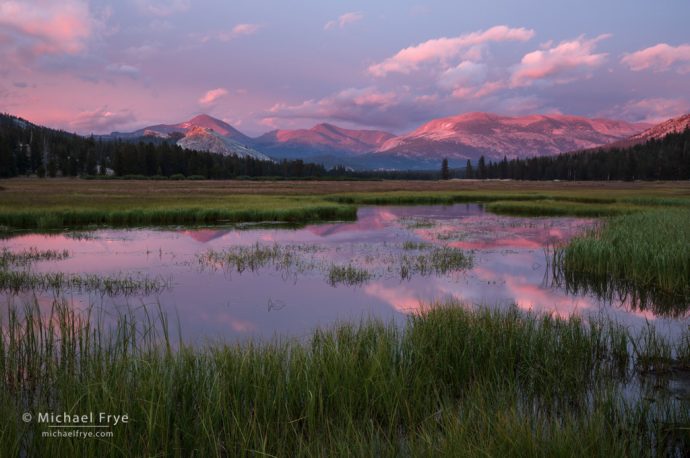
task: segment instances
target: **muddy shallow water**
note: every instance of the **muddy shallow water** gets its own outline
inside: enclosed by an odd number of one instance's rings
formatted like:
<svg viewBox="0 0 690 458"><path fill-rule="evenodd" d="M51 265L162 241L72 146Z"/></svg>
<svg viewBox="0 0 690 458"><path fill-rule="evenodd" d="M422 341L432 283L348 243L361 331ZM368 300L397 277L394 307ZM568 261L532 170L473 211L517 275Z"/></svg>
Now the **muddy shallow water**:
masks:
<svg viewBox="0 0 690 458"><path fill-rule="evenodd" d="M516 305L522 309L554 313L562 316L603 314L637 330L652 321L662 334L677 335L688 326L689 320L664 318L647 311L632 310L628 303L608 303L588 294L569 294L562 288L554 285L550 278L547 248L565 241L595 224L594 220L577 218L526 218L499 216L485 212L479 204L465 204L448 206L362 207L355 222L316 224L297 229L240 227L189 229L101 229L85 233L50 235L26 234L0 241L0 247L15 252L31 248L69 250L68 259L35 263L31 268L34 272L63 272L89 274L145 276L164 279L169 287L158 293L110 296L80 291L0 292L0 301L22 303L35 296L46 310L56 295L67 298L75 307L84 308L91 305L109 313L159 304L173 322L179 320L184 338L191 341L219 340L231 341L280 336L306 336L316 327L371 317L400 321L425 303L451 298L469 305L508 307ZM288 247L292 253L289 265L269 262L238 270L236 265L214 265L203 260L208 253L236 250L240 247ZM420 256L428 258L438 249L461 249L471 260L471 266L402 273L404 262L416 263ZM361 281L332 281L328 272L333 266L352 267L368 275Z"/></svg>

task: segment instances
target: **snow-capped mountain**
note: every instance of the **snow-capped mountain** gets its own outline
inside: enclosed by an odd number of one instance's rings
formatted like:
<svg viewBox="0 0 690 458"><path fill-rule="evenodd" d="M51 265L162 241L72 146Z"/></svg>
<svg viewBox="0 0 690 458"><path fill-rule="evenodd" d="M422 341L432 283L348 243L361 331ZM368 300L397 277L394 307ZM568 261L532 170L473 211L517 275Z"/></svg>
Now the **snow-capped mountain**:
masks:
<svg viewBox="0 0 690 458"><path fill-rule="evenodd" d="M177 144L181 147L189 150L202 151L221 154L225 156L231 155L235 155L239 157L251 157L261 160L270 160L272 159L260 152L248 147L209 128L200 126L192 126L186 133L185 137L179 140Z"/></svg>
<svg viewBox="0 0 690 458"><path fill-rule="evenodd" d="M467 113L461 115L432 120L410 133L386 141L377 151L377 155L395 156L425 160L433 159L437 161L444 157L458 162L469 159L475 161L482 155L489 159L502 159L505 155L509 158L550 155L600 146L638 133L650 125L603 119L591 119L582 117L561 115L533 115L517 117L502 116L489 113Z"/></svg>

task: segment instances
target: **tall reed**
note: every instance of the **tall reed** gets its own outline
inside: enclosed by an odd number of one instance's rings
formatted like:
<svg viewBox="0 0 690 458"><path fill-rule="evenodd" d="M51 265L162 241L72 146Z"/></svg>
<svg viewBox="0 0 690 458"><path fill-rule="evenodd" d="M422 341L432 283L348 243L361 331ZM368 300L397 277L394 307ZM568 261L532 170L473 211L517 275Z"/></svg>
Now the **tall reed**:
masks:
<svg viewBox="0 0 690 458"><path fill-rule="evenodd" d="M2 318L0 342L0 416L0 455L5 456L362 456L477 455L584 456L641 456L688 453L690 443L682 428L689 424L688 401L649 410L641 399L626 400L622 386L630 362L627 352L630 336L625 329L607 322L533 315L517 311L466 310L458 304L438 305L409 318L404 328L369 320L316 331L307 342L276 339L266 343L228 344L218 343L197 347L172 345L166 315L160 311L140 319L125 314L114 323L101 319L96 312L80 315L58 301L47 315L34 303L22 309L9 306ZM42 439L45 426L20 420L25 412L64 412L76 414L98 412L129 415L132 421L112 428L114 437L97 439ZM655 345L663 338L654 335Z"/></svg>

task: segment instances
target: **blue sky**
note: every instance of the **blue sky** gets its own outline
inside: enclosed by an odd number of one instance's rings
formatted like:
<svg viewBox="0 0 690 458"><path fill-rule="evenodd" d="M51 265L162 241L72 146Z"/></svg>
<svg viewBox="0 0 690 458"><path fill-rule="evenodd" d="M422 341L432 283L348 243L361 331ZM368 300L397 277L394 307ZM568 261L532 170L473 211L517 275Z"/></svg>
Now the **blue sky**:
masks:
<svg viewBox="0 0 690 458"><path fill-rule="evenodd" d="M552 112L640 121L656 121L690 111L690 3L684 0L580 2L530 1L301 1L123 0L118 2L77 0L0 0L0 110L23 116L34 121L83 133L132 129L152 123L180 121L205 111L253 135L277 128L307 127L323 121L356 128L382 128L399 134L430 119L470 111L490 111L505 114L547 113Z"/></svg>

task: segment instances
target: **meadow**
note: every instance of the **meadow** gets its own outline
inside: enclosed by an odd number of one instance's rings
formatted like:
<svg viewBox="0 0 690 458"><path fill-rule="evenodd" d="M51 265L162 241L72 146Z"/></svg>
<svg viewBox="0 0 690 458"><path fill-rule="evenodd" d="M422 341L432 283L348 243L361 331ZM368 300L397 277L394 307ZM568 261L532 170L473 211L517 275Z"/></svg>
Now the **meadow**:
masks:
<svg viewBox="0 0 690 458"><path fill-rule="evenodd" d="M690 201L690 184L683 182L628 183L475 181L471 180L429 181L276 182L246 181L108 181L69 179L42 180L34 179L0 179L0 225L8 229L40 229L45 230L94 225L127 226L234 223L276 221L299 223L337 219L344 220L356 218L356 205L443 204L466 202L486 202L489 210L511 214L601 216L633 212L660 205L687 206Z"/></svg>
<svg viewBox="0 0 690 458"><path fill-rule="evenodd" d="M301 339L282 338L239 344L216 342L189 346L171 334L184 323L170 323L162 305L142 315L121 315L114 321L101 319L97 308L78 313L59 297L59 291L72 286L123 295L128 289L164 288L166 281L128 276L113 278L32 272L32 263L69 257L67 251L0 252L0 287L10 291L55 290L57 298L48 312L33 301L10 300L0 314L0 416L0 456L121 456L132 450L143 456L575 456L684 456L690 453L690 398L671 394L674 377L690 374L690 331L673 341L657 332L651 324L640 334L600 317L542 315L448 302L429 304L401 325L370 319L318 329ZM279 221L295 223L354 219L360 206L481 202L489 212L527 216L583 216L600 218L598 226L551 251L553 279L571 289L631 299L630 306L673 316L685 316L690 302L690 183L580 183L477 181L415 182L389 181L355 182L141 181L45 180L13 179L0 181L0 226L7 237L22 231L44 231L111 226L149 226ZM254 246L207 252L197 260L200 266L241 271L270 266L280 269L311 269L317 246ZM95 440L45 440L40 437L46 426L20 419L25 412L88 412L127 413L133 422L112 427L114 437ZM473 257L462 251L408 240L393 262L400 277L467 268ZM329 284L365 284L374 274L357 264L318 264L318 268Z"/></svg>

